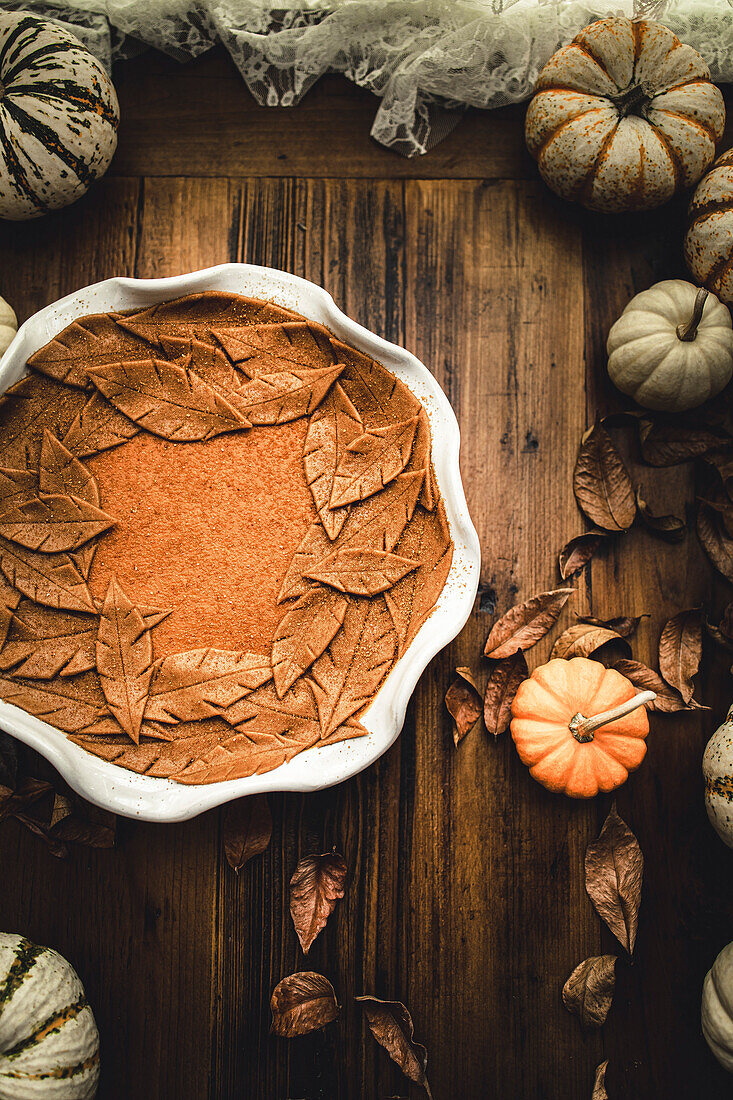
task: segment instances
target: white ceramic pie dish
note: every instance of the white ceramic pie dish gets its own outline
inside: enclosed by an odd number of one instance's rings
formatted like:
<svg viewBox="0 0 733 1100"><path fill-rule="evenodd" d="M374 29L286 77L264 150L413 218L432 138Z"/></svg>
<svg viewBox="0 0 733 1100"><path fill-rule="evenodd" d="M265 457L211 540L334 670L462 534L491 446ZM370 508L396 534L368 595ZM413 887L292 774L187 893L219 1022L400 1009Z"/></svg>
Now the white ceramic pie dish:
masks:
<svg viewBox="0 0 733 1100"><path fill-rule="evenodd" d="M76 792L86 799L117 814L155 822L178 822L236 798L260 792L292 790L310 792L342 782L369 766L390 747L403 727L406 708L417 682L430 660L460 632L472 609L478 587L480 560L479 540L469 516L459 470L459 428L447 398L427 368L409 352L376 336L344 315L327 292L310 282L278 270L243 264L226 264L193 273L153 281L118 277L88 286L42 309L26 321L0 361L0 394L26 374L26 359L73 320L90 313L134 309L201 291L227 291L272 301L324 324L340 339L375 358L402 380L421 401L429 417L433 442L433 462L455 547L451 571L434 611L395 666L360 719L370 732L364 737L304 751L285 764L265 774L207 785L186 785L137 774L89 754L56 729L15 706L0 700L0 727L46 757Z"/></svg>

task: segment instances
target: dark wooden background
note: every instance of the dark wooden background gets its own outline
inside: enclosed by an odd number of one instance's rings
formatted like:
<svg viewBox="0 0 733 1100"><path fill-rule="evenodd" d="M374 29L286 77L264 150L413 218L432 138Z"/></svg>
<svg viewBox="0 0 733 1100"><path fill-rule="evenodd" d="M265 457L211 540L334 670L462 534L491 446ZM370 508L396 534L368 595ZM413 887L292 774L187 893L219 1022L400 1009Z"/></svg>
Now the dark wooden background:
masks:
<svg viewBox="0 0 733 1100"><path fill-rule="evenodd" d="M324 285L350 317L416 353L440 380L461 422L463 479L483 553L481 596L466 630L429 666L415 694L403 734L387 755L356 780L313 796L272 796L272 847L236 877L222 855L218 811L174 827L121 821L117 851L76 850L60 863L14 821L0 828L0 927L52 945L71 959L84 980L102 1035L102 1100L238 1098L272 1100L417 1097L365 1029L353 997L364 992L405 1001L429 1053L429 1074L436 1099L589 1100L596 1063L610 1058L607 1082L611 1100L654 1100L730 1094L730 1080L709 1055L699 1032L699 996L704 973L733 932L733 858L705 821L700 770L702 748L726 708L731 685L725 661L707 652L702 696L713 712L654 718L647 761L619 794L619 810L637 834L647 861L639 936L633 965L619 961L616 999L604 1031L585 1034L561 1006L560 989L571 969L588 955L618 950L585 896L582 855L610 806L605 797L583 805L550 795L529 778L506 735L496 743L477 727L456 751L442 700L454 665L471 665L481 676L481 646L497 611L557 583L556 550L584 527L572 495L571 474L580 435L596 414L619 406L605 375L604 335L631 295L661 278L681 275L685 199L647 215L611 218L584 213L552 197L523 148L523 108L469 114L451 137L425 157L408 161L375 145L368 136L376 102L338 78L324 80L293 111L256 108L227 58L215 52L184 68L150 53L116 71L123 117L118 154L107 177L77 206L41 221L0 227L0 288L22 317L75 288L112 275L165 276L233 259L284 268ZM575 608L600 616L647 612L633 649L640 660L652 661L665 617L698 603L719 610L724 597L693 535L671 547L635 528L578 580ZM287 884L299 855L334 846L344 852L350 868L347 894L304 964L287 911ZM332 979L343 1008L339 1023L306 1039L287 1041L268 1037L270 991L280 978L298 968L317 969ZM654 507L690 512L693 474L688 466L660 472L634 464L634 474ZM532 653L533 663L549 654L549 638Z"/></svg>

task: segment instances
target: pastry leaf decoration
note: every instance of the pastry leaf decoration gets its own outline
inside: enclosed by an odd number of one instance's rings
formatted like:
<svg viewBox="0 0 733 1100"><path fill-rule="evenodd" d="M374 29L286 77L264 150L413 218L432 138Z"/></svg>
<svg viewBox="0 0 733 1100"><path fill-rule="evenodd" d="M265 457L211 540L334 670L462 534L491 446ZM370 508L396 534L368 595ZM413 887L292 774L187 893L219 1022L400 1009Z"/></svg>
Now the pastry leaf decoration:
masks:
<svg viewBox="0 0 733 1100"><path fill-rule="evenodd" d="M254 739L263 736L297 736L318 739L320 731L313 693L303 679L295 683L282 697L278 696L274 682L270 682L245 697L222 712L222 716L230 726Z"/></svg>
<svg viewBox="0 0 733 1100"><path fill-rule="evenodd" d="M104 399L100 393L95 391L77 414L63 438L63 444L71 452L81 458L121 445L139 433L139 429L136 424Z"/></svg>
<svg viewBox="0 0 733 1100"><path fill-rule="evenodd" d="M0 467L0 509L7 502L22 497L26 497L31 494L34 489L36 481L36 476L33 470L27 469L16 469L5 467Z"/></svg>
<svg viewBox="0 0 733 1100"><path fill-rule="evenodd" d="M61 439L87 399L87 395L82 390L70 388L49 378L30 373L4 393L0 399L0 437L2 441L3 466L22 467L36 467L44 428L51 430Z"/></svg>
<svg viewBox="0 0 733 1100"><path fill-rule="evenodd" d="M100 694L97 699L98 688L87 693L80 686L77 680L46 681L23 681L0 677L0 698L20 708L55 727L70 733L80 733L93 726L104 715L106 708Z"/></svg>
<svg viewBox="0 0 733 1100"><path fill-rule="evenodd" d="M384 428L374 428L353 440L342 454L335 472L330 507L337 507L358 501L377 493L402 472L409 460L419 418L415 418Z"/></svg>
<svg viewBox="0 0 733 1100"><path fill-rule="evenodd" d="M13 637L0 650L0 669L6 673L9 669L14 677L49 680L57 676L67 677L96 668L95 650L97 633L97 621L86 615L56 612L31 604L26 604L16 610L13 616Z"/></svg>
<svg viewBox="0 0 733 1100"><path fill-rule="evenodd" d="M250 427L247 419L192 371L178 365L160 360L144 360L139 362L117 363L89 373L93 382L108 401L142 428L168 439L181 442L207 439L223 433Z"/></svg>
<svg viewBox="0 0 733 1100"><path fill-rule="evenodd" d="M211 331L235 366L251 378L290 369L294 365L315 368L325 368L334 362L335 358L328 331L320 325L309 322L289 322L280 324L215 328Z"/></svg>
<svg viewBox="0 0 733 1100"><path fill-rule="evenodd" d="M337 551L321 563L320 567L305 575L309 579L314 580L346 593L364 596L373 596L386 591L403 579L406 575L419 567L420 562L397 555L377 550L354 548Z"/></svg>
<svg viewBox="0 0 733 1100"><path fill-rule="evenodd" d="M256 774L276 768L316 742L316 737L305 740L295 737L263 735L254 740L243 734L237 733L191 763L175 777L178 782L188 784L220 782Z"/></svg>
<svg viewBox="0 0 733 1100"><path fill-rule="evenodd" d="M100 617L96 649L96 662L104 694L110 709L122 728L137 745L153 670L151 636L138 609L133 606L113 576L110 582Z"/></svg>
<svg viewBox="0 0 733 1100"><path fill-rule="evenodd" d="M169 358L179 360L179 365L192 372L208 386L219 394L225 402L237 411L246 419L246 402L239 394L241 379L228 359L220 349L196 339L189 339L161 336L160 341Z"/></svg>
<svg viewBox="0 0 733 1100"><path fill-rule="evenodd" d="M310 414L319 404L343 369L343 365L337 364L319 369L296 366L271 374L264 374L243 385L239 392L249 420L256 425L281 424Z"/></svg>
<svg viewBox="0 0 733 1100"><path fill-rule="evenodd" d="M396 547L398 553L420 563L418 568L408 574L391 589L385 592L385 599L397 634L399 656L403 654L431 612L444 586L451 569L453 548L444 507L441 501L433 513L427 513L421 510L416 512Z"/></svg>
<svg viewBox="0 0 733 1100"><path fill-rule="evenodd" d="M415 509L424 477L423 470L399 475L380 493L352 507L347 520L335 544L329 540L320 523L314 523L306 533L292 560L283 582L278 598L280 602L302 593L308 586L307 576L322 568L325 561L338 549L365 548L391 552L399 540Z"/></svg>
<svg viewBox="0 0 733 1100"><path fill-rule="evenodd" d="M93 600L84 578L67 553L53 554L38 553L8 541L0 536L0 569L11 585L28 598L38 603L54 608L95 613Z"/></svg>
<svg viewBox="0 0 733 1100"><path fill-rule="evenodd" d="M122 360L128 360L149 355L149 349L144 342L118 326L114 314L98 314L85 317L72 323L42 348L29 358L27 365L67 385L85 388L89 386L88 369Z"/></svg>
<svg viewBox="0 0 733 1100"><path fill-rule="evenodd" d="M267 657L256 654L204 648L167 656L156 667L145 711L145 719L168 723L197 720L215 716L223 709L229 707L271 678L270 664Z"/></svg>
<svg viewBox="0 0 733 1100"><path fill-rule="evenodd" d="M348 515L348 507L332 508L330 504L337 464L347 445L363 432L362 418L337 381L310 418L304 446L303 459L305 474L319 517L329 539L334 540L339 534Z"/></svg>
<svg viewBox="0 0 733 1100"><path fill-rule="evenodd" d="M0 507L0 535L31 550L46 553L58 553L76 549L113 526L115 521L100 509L74 496L55 494L39 494L37 497Z"/></svg>
<svg viewBox="0 0 733 1100"><path fill-rule="evenodd" d="M46 494L70 494L98 508L101 502L98 484L89 470L48 430L44 430L39 463L39 489ZM77 551L74 560L83 576L87 580L96 548L96 544L88 544Z"/></svg>
<svg viewBox="0 0 733 1100"><path fill-rule="evenodd" d="M311 672L312 684L323 735L328 736L371 700L390 668L395 654L395 635L390 617L382 599L350 603L341 629L329 647L313 666Z"/></svg>
<svg viewBox="0 0 733 1100"><path fill-rule="evenodd" d="M299 319L299 315L288 309L231 293L212 292L192 294L126 315L117 315L116 320L119 326L154 345L159 345L161 336L179 336L184 335L205 341L209 339L212 326L250 325Z"/></svg>
<svg viewBox="0 0 733 1100"><path fill-rule="evenodd" d="M431 459L431 435L428 417L426 411L421 407L418 416L418 424L412 450L412 454L407 469L422 469L426 472L419 500L420 504L429 511L433 511L440 498L440 493L432 466Z"/></svg>
<svg viewBox="0 0 733 1100"><path fill-rule="evenodd" d="M339 630L347 610L347 600L340 596L317 589L303 595L286 613L275 632L272 648L272 669L277 693L280 698L324 651Z"/></svg>
<svg viewBox="0 0 733 1100"><path fill-rule="evenodd" d="M420 413L421 405L405 385L369 357L333 338L331 342L336 359L345 366L342 377L342 385L349 398L357 408L375 409L379 420L378 427L410 419Z"/></svg>
<svg viewBox="0 0 733 1100"><path fill-rule="evenodd" d="M13 613L18 607L22 598L20 593L0 573L0 648L5 644L13 617Z"/></svg>

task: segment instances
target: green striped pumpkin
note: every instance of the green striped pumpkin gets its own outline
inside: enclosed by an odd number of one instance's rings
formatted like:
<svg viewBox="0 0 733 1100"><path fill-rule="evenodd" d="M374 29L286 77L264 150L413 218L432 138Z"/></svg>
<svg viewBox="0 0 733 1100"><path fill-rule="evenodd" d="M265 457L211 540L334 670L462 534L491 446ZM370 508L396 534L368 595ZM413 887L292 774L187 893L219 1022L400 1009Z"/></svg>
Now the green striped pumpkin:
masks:
<svg viewBox="0 0 733 1100"><path fill-rule="evenodd" d="M104 68L71 33L53 23L22 13L1 13L0 18L0 218L24 220L70 204L86 192L91 183L106 171L116 147L119 110L116 92Z"/></svg>
<svg viewBox="0 0 733 1100"><path fill-rule="evenodd" d="M0 933L0 1100L89 1100L96 1096L99 1076L99 1036L92 1012L86 1000L81 982L70 964L55 951L34 944L19 935Z"/></svg>

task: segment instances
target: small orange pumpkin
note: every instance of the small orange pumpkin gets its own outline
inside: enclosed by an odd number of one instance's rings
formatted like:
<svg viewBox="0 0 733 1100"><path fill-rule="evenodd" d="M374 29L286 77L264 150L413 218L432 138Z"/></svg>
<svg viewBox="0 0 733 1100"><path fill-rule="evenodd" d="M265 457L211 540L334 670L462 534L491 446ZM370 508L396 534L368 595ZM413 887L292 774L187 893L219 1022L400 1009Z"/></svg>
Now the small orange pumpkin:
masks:
<svg viewBox="0 0 733 1100"><path fill-rule="evenodd" d="M653 692L636 693L633 684L618 672L586 658L577 657L569 660L554 659L539 667L520 685L512 705L511 733L520 757L535 779L550 790L576 798L591 798L599 792L608 792L622 785L630 772L639 767L646 753L645 739L649 731L648 717L643 704L656 698Z"/></svg>

